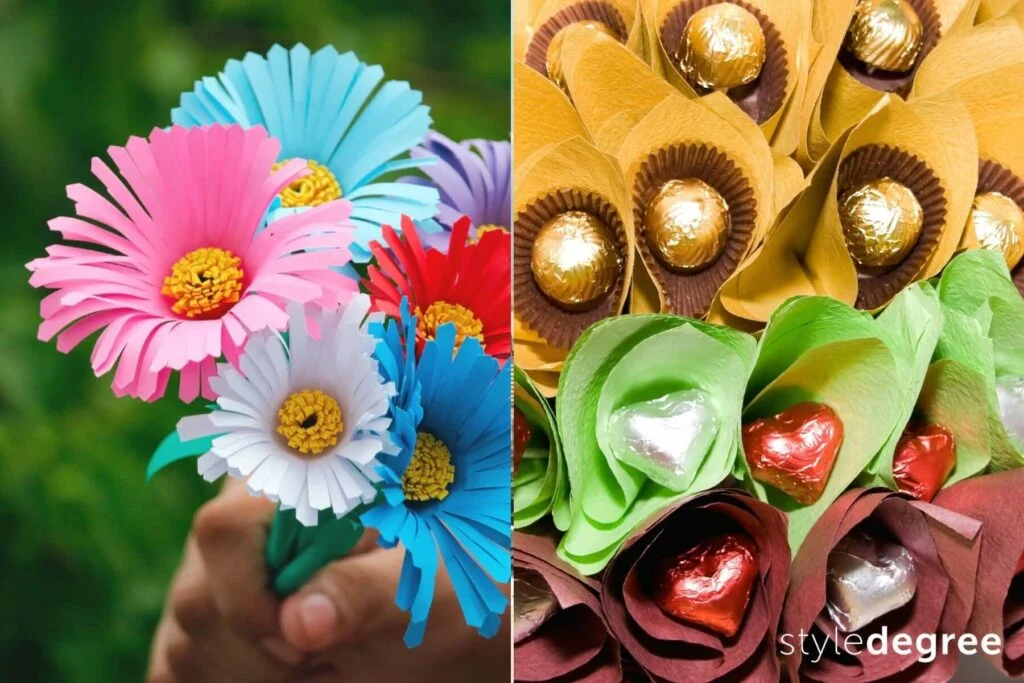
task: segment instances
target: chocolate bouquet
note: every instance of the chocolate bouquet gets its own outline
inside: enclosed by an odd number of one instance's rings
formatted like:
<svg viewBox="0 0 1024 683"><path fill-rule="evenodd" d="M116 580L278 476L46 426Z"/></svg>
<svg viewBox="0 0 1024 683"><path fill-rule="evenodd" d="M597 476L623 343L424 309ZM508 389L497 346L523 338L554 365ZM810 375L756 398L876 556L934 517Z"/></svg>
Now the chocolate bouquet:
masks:
<svg viewBox="0 0 1024 683"><path fill-rule="evenodd" d="M382 69L328 46L314 53L299 45L229 61L221 73L198 81L171 113L172 125L108 150L116 171L98 157L91 167L104 192L76 184L67 188L76 213L49 223L65 240L28 265L33 286L55 290L42 301L39 337L66 352L98 331L91 362L97 375L113 372L113 392L150 401L163 397L174 375L182 402L205 399L206 408L181 420L150 460L148 477L177 460L197 457L198 474L210 482L226 475L244 480L250 493L279 504L265 548L269 587L281 596L295 591L323 566L350 551L368 526L377 529L382 546L403 546L406 558L395 603L412 614L405 641L412 648L423 638L438 573L447 570L466 621L486 637L495 634L508 600L496 584L510 581L510 329L509 144L475 140L459 144L429 130L431 120L421 94L402 81L384 81ZM393 180L392 174L422 168L425 175Z"/></svg>
<svg viewBox="0 0 1024 683"><path fill-rule="evenodd" d="M759 1L647 0L638 4L646 41L631 38L637 13L616 3L562 24L543 40L545 62L527 58L549 2L522 5L517 14L517 137L528 151L515 157L516 292L534 286L539 302L572 317L573 329L515 307L515 361L547 398L542 420L525 421L544 435L534 456L555 473L563 460L569 488L552 522L522 518L521 531L541 530L579 582L599 582L604 621L618 643L626 681L805 680L948 680L957 669L956 651L927 656L869 653L851 641L906 633L914 638L1000 633L1008 647L992 659L1009 674L1020 674L1021 650L1010 647L1021 619L1014 609L1019 555L982 492L1007 502L1022 458L1024 199L1019 137L1024 70L1024 32L1013 3L930 0ZM554 210L540 220L533 210L542 193L529 181L546 156L553 159L542 192L606 196L615 212L574 218L604 226L608 247L594 248L576 232L553 229L565 218ZM551 294L550 282L594 286L589 300L568 303ZM559 608L556 599L517 644L518 663ZM801 629L821 650L812 658L792 640ZM565 18L596 3L560 3ZM1007 554L998 564L986 560L987 543ZM741 511L721 520L725 501ZM571 262L572 274L551 266Z"/></svg>

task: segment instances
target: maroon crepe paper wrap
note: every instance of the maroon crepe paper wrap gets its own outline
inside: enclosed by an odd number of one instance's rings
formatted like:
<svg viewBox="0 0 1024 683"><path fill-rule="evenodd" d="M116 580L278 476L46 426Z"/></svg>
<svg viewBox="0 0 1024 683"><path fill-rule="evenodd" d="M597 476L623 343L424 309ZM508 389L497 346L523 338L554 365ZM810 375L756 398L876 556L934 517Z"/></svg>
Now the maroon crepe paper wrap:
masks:
<svg viewBox="0 0 1024 683"><path fill-rule="evenodd" d="M782 631L789 636L794 652L784 651L786 668L792 680L832 682L850 680L948 681L956 671L958 657L955 642L944 656L940 644L933 662L919 662L919 653L911 645L908 656L895 653L890 642L897 633L909 634L915 644L919 634L935 634L939 645L943 634L962 635L967 624L973 602L981 547L981 524L976 520L929 503L913 500L908 494L879 489L854 489L841 496L823 513L800 548L793 563L790 589L782 619ZM829 552L855 527L875 536L899 543L912 553L917 569L917 591L910 603L883 616L856 632L862 638L845 648L845 633L838 631L842 654L836 655L836 627L826 609L826 574ZM881 632L887 626L889 643L886 654L870 655L865 646L869 635ZM804 648L815 656L802 655L799 633L815 634L818 645L812 645L809 637ZM818 663L812 662L826 638L830 639Z"/></svg>
<svg viewBox="0 0 1024 683"><path fill-rule="evenodd" d="M1017 677L1024 673L1024 578L1014 576L1018 561L1024 551L1024 507L1020 502L1024 484L1024 470L1018 469L965 480L941 491L933 502L938 506L978 519L982 526L980 559L972 614L966 630L980 638L986 634L998 634L1002 639L1002 654L986 656L1006 675Z"/></svg>
<svg viewBox="0 0 1024 683"><path fill-rule="evenodd" d="M780 673L774 647L789 573L790 553L787 541L787 525L783 513L739 490L721 489L701 493L683 500L651 517L633 532L607 568L601 586L601 600L612 633L652 681L689 682L738 681L777 683ZM673 555L705 539L724 532L745 532L757 546L759 571L741 628L733 638L725 638L709 630L671 618L655 605L650 578L652 567L659 558Z"/></svg>
<svg viewBox="0 0 1024 683"><path fill-rule="evenodd" d="M602 612L597 591L599 586L593 579L579 576L573 569L555 556L556 543L551 537L515 532L513 536L513 570L531 570L539 574L558 601L560 610L529 637L514 646L514 678L516 682L589 683L620 683L623 679L619 645L610 634Z"/></svg>

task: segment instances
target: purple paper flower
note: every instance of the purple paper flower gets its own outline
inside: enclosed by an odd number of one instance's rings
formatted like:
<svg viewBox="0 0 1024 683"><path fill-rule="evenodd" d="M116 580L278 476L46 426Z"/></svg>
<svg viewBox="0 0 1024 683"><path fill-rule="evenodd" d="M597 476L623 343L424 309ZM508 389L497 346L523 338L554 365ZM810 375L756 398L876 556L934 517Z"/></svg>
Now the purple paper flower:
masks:
<svg viewBox="0 0 1024 683"><path fill-rule="evenodd" d="M436 187L440 194L440 205L435 220L444 229L434 231L420 230L425 245L447 252L452 226L462 215L470 217L473 226L469 238L475 239L478 228L509 230L511 219L511 151L509 142L477 139L456 142L439 133L431 131L422 146L413 149L410 154L413 158L436 157L438 162L421 169L429 178L412 177L402 178L403 182Z"/></svg>

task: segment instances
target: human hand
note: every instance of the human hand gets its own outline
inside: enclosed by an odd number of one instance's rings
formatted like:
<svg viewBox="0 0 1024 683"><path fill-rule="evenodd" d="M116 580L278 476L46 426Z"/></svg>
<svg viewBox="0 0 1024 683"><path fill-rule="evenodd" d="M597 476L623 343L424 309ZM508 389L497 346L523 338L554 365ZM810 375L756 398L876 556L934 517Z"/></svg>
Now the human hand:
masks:
<svg viewBox="0 0 1024 683"><path fill-rule="evenodd" d="M241 482L229 482L219 495L201 508L196 515L181 565L174 579L151 650L147 683L243 683L276 683L290 680L304 656L281 639L278 627L278 603L269 591L263 552L275 505L266 499L251 497Z"/></svg>
<svg viewBox="0 0 1024 683"><path fill-rule="evenodd" d="M393 604L403 558L401 549L382 550L368 534L349 556L324 568L299 592L280 604L269 591L264 556L267 532L276 506L264 499L250 497L241 483L233 482L198 512L152 648L148 683L261 682L315 683L372 681L383 683L412 680L477 680L485 675L509 678L511 662L507 621L496 637L484 641L464 622L447 574L440 572L427 635L419 648L408 650L401 640L409 618Z"/></svg>
<svg viewBox="0 0 1024 683"><path fill-rule="evenodd" d="M410 650L401 642L410 617L394 605L394 593L399 581L404 551L400 548L386 550L375 547L362 554L348 556L324 568L297 593L284 601L280 610L281 631L288 645L312 656L293 680L297 683L404 683L411 680L440 682L488 680L507 680L511 678L511 642L508 618L504 620L498 634L490 639L484 639L465 623L447 573L439 572L429 624L422 645Z"/></svg>

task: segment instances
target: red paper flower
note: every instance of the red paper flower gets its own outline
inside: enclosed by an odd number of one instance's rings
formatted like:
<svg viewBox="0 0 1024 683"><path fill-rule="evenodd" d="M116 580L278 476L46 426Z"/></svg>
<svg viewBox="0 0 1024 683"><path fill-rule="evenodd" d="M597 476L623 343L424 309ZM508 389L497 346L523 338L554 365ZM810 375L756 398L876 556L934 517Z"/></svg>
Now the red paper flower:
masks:
<svg viewBox="0 0 1024 683"><path fill-rule="evenodd" d="M374 241L369 247L377 263L368 267L368 279L364 282L372 298L374 309L396 318L400 317L401 299L406 297L417 318L417 349L421 351L425 341L433 339L438 326L453 322L457 329L457 343L471 337L478 339L488 355L505 361L510 355L511 255L509 234L503 231L487 231L473 244L466 244L471 222L466 216L454 223L448 254L423 247L412 220L403 215L401 237L389 226L383 227L384 246Z"/></svg>

